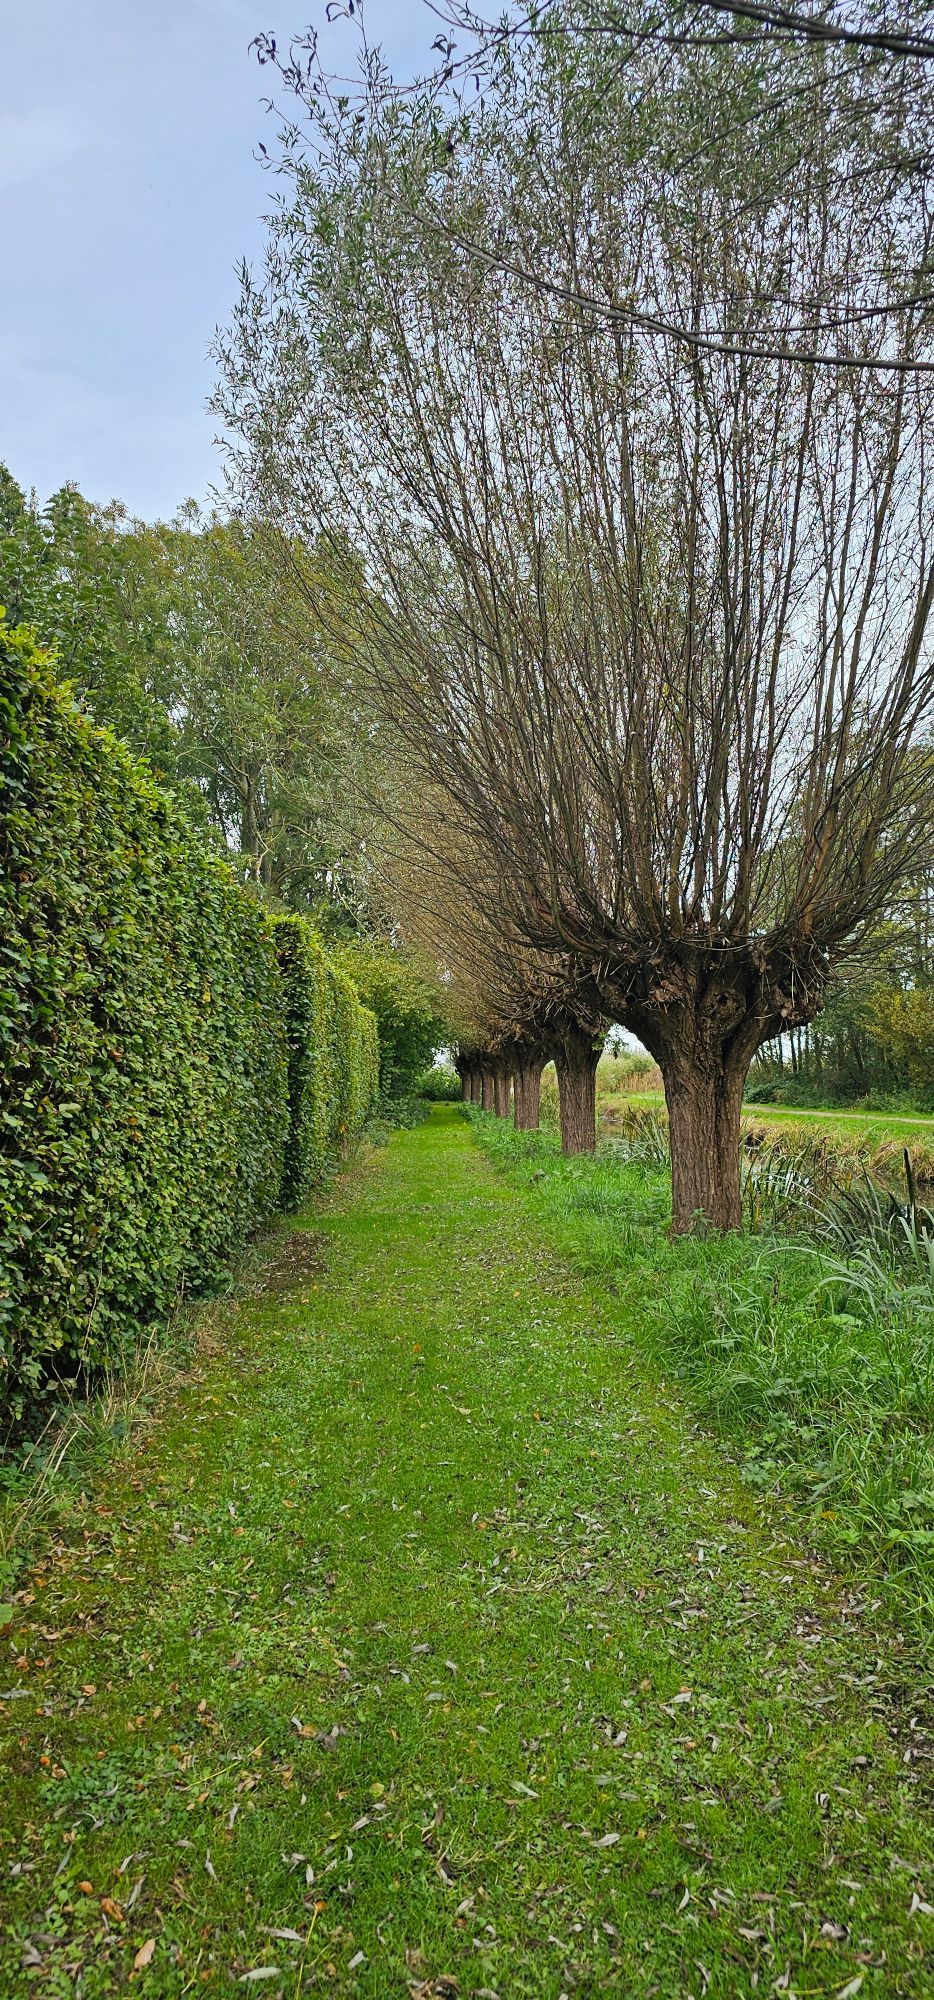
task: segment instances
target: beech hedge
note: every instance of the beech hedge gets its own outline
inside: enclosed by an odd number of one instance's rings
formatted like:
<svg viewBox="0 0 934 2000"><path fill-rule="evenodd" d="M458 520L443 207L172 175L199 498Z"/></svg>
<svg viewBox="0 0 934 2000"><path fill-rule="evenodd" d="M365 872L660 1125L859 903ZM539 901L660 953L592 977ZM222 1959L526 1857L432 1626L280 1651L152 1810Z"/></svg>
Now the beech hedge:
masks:
<svg viewBox="0 0 934 2000"><path fill-rule="evenodd" d="M285 990L288 1061L289 1119L282 1190L283 1207L296 1208L321 1182L335 1153L348 1137L359 1130L378 1096L379 1058L375 1017L369 1009L361 1006L351 981L334 968L316 935L300 917L288 916L276 920L275 933Z"/></svg>
<svg viewBox="0 0 934 2000"><path fill-rule="evenodd" d="M375 1021L300 918L272 920L174 796L165 795L116 739L81 712L28 630L11 630L0 618L0 1414L10 1425L51 1379L118 1364L143 1329L164 1320L181 1297L209 1290L236 1248L281 1206L294 1206L323 1176L336 1149L359 1129L376 1096Z"/></svg>

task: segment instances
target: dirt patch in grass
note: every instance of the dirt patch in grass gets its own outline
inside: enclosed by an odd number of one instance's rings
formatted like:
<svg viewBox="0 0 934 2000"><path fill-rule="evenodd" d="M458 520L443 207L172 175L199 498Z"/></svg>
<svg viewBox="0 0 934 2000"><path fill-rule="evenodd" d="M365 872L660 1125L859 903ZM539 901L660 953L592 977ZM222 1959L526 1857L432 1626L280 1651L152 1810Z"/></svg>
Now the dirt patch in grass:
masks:
<svg viewBox="0 0 934 2000"><path fill-rule="evenodd" d="M326 1268L325 1246L327 1240L323 1232L299 1228L293 1228L274 1237L268 1247L268 1261L264 1264L262 1289L277 1295L293 1290L321 1274Z"/></svg>

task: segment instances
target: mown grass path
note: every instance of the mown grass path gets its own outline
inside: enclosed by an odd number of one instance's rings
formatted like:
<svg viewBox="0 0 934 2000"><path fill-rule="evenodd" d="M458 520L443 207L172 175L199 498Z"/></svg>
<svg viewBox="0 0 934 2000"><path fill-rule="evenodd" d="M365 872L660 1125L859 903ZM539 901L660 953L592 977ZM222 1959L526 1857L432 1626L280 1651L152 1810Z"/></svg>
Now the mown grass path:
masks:
<svg viewBox="0 0 934 2000"><path fill-rule="evenodd" d="M894 1729L890 1663L869 1635L867 1614L781 1533L643 1364L625 1309L551 1258L524 1195L486 1161L453 1109L352 1167L326 1207L265 1247L253 1287L209 1317L210 1337L167 1407L115 1464L26 1592L14 1633L3 1633L0 1993L100 1996L131 1987L143 1997L218 1992L480 1996L925 1995L934 1991L934 1833L907 1736Z"/></svg>

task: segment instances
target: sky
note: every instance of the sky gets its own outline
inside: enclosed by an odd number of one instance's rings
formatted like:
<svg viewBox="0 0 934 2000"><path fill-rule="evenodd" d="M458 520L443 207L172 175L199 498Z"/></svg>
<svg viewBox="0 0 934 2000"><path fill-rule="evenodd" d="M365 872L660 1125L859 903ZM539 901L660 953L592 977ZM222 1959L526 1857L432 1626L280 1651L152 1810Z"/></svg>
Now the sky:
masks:
<svg viewBox="0 0 934 2000"><path fill-rule="evenodd" d="M271 28L281 40L325 18L324 0L22 0L1 2L5 86L0 111L0 234L4 279L0 294L0 455L21 485L45 498L69 479L95 502L118 498L143 519L168 518L187 496L203 500L223 476L213 419L205 408L214 375L208 352L214 329L227 319L237 293L236 266L242 257L258 261L270 181L255 157L260 140L270 144L277 128L261 105L271 80L248 50L255 33ZM438 23L422 0L364 0L368 38L383 44L398 75L425 66ZM329 65L348 67L353 30L338 21L325 33Z"/></svg>

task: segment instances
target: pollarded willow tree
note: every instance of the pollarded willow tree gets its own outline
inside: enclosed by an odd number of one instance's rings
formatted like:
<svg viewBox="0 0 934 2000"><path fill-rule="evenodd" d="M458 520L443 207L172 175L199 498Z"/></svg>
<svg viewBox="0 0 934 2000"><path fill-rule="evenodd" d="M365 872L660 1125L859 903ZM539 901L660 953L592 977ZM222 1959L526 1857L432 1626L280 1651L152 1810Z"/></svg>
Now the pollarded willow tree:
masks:
<svg viewBox="0 0 934 2000"><path fill-rule="evenodd" d="M262 282L246 274L236 326L221 348L223 410L243 496L277 512L287 532L323 537L363 582L345 652L357 699L393 724L412 768L446 787L499 888L503 923L533 951L561 954L608 1015L634 1030L661 1065L671 1120L674 1228L740 1223L738 1140L743 1080L756 1047L819 1011L831 963L863 936L907 864L930 845L934 801L915 747L932 718L934 295L928 178L934 117L923 82L894 56L843 46L667 37L665 11L633 9L619 28L585 0L557 0L519 40L504 38L489 50L476 109L457 95L457 76L400 94L368 56L357 98L329 97L297 62L286 74L304 112L283 139L284 186Z"/></svg>
<svg viewBox="0 0 934 2000"><path fill-rule="evenodd" d="M393 765L395 781L380 798L382 831L374 864L380 887L402 936L433 966L445 992L447 1010L463 1054L457 1065L472 1098L505 1115L512 1081L516 1127L538 1129L542 1073L550 1060L557 1074L562 1149L566 1154L593 1151L596 1141L596 1071L608 1024L591 981L582 977L574 956L532 949L508 921L508 884L495 860L473 837L449 796L438 786L408 789L398 778L406 768L404 746L398 746Z"/></svg>

